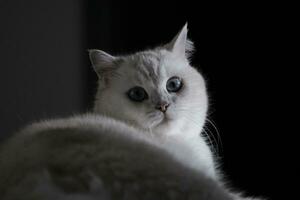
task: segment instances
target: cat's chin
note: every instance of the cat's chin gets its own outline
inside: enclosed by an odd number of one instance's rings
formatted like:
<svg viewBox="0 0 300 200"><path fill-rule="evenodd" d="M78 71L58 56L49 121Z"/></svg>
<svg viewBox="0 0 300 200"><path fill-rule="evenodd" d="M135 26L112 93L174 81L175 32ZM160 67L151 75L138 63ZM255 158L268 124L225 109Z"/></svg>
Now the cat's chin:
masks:
<svg viewBox="0 0 300 200"><path fill-rule="evenodd" d="M157 129L155 128L159 129L168 125L173 121L171 116L167 114L161 114L159 117L152 121L151 126L148 128L155 129Z"/></svg>
<svg viewBox="0 0 300 200"><path fill-rule="evenodd" d="M154 112L152 116L149 118L148 119L146 124L143 124L147 126L145 127L149 129L154 129L160 126L161 126L166 123L169 119L166 115L160 112Z"/></svg>
<svg viewBox="0 0 300 200"><path fill-rule="evenodd" d="M164 122L164 117L161 117L152 121L150 126L148 126L152 129L155 128L160 125Z"/></svg>

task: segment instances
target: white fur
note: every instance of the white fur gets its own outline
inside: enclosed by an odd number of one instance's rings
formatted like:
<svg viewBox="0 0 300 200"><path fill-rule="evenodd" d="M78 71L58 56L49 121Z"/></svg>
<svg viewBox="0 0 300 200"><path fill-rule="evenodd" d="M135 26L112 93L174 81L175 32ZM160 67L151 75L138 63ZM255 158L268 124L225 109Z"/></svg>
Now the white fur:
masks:
<svg viewBox="0 0 300 200"><path fill-rule="evenodd" d="M106 170L113 170L113 176L125 178L125 182L119 181L122 187L132 180L131 176L135 176L135 167L149 174L151 183L148 187L150 191L157 191L157 185L169 183L166 187L171 196L167 199L177 199L181 192L175 191L183 187L176 185L178 180L187 181L187 187L196 194L195 199L209 200L244 199L241 195L230 193L223 185L216 171L214 160L210 149L201 133L205 122L208 105L208 101L204 79L189 63L188 59L193 48L191 42L187 38L187 25L182 29L169 44L149 50L126 56L112 56L100 50L89 50L91 61L99 77L99 84L94 105L94 114L88 114L62 119L50 120L28 126L2 146L0 153L0 198L7 199L13 199L23 194L22 199L30 199L36 195L41 199L58 199L62 200L73 199L112 199L106 187L114 188L117 183L103 185ZM71 175L71 181L75 184L77 175L84 179L88 179L89 190L85 193L67 193L55 185L55 173L50 172L54 164L61 170L65 167L72 173L79 166L83 167L82 174ZM139 86L144 88L150 97L142 102L132 102L125 93L134 86ZM174 76L179 76L183 81L183 87L178 93L171 93L167 91L166 86L168 79ZM162 101L171 103L165 114L155 108L156 104ZM128 187L132 189L136 189L145 184L140 177L133 178L139 184ZM64 183L70 181L68 175L56 177ZM143 198L137 196L127 199L147 199L145 194ZM86 140L90 142L97 141L87 146L83 145ZM153 192L148 199L159 193ZM133 193L125 190L124 195ZM192 192L186 191L188 195L192 196ZM74 151L79 153L74 157ZM133 174L127 174L133 170Z"/></svg>
<svg viewBox="0 0 300 200"><path fill-rule="evenodd" d="M113 69L116 76L109 79L106 88L101 85L105 84L100 78L98 93L97 91L94 112L110 116L129 123L139 128L144 129L149 137L159 137L165 148L192 168L206 171L208 175L215 177L216 173L214 168L214 164L211 152L209 148L201 134L203 125L205 121L207 108L207 97L205 85L203 78L195 69L191 67L185 54L186 36L186 25L172 42L175 49L170 49L158 48L153 50L142 52L129 56L125 56L118 58L123 61L117 69ZM184 85L182 90L177 94L173 94L177 100L171 103L165 116L159 111L155 109L155 101L150 100L139 104L132 103L125 94L127 90L137 85L145 88L151 99L151 95L158 94L165 98L169 98L170 94L165 90L167 80L173 76L177 76L183 79ZM153 65L154 70L159 70L158 83L154 85L151 81L143 79L136 69L137 67L146 68L143 63ZM149 112L157 114L148 116ZM170 120L164 121L165 117ZM96 60L91 63L97 63Z"/></svg>

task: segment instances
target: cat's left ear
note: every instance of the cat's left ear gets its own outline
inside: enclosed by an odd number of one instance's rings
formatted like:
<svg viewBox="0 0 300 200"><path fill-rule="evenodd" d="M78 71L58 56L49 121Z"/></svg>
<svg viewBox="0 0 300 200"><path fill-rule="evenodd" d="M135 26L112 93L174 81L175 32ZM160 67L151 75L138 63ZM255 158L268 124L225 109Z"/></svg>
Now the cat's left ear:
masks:
<svg viewBox="0 0 300 200"><path fill-rule="evenodd" d="M194 49L193 42L189 40L188 41L187 34L188 31L187 26L187 22L183 27L177 34L173 39L171 42L166 45L165 44L165 48L175 54L176 56L188 58L190 57Z"/></svg>
<svg viewBox="0 0 300 200"><path fill-rule="evenodd" d="M111 72L117 68L117 57L115 57L103 51L95 49L91 49L87 51L89 52L89 57L94 69L99 77L100 78L105 78L106 74L110 72Z"/></svg>

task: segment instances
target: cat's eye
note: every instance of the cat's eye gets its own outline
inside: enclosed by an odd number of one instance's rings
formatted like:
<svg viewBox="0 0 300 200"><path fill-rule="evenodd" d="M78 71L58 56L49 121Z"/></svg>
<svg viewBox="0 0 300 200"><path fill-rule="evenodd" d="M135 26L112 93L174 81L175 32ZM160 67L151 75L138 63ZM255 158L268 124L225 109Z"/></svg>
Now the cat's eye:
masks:
<svg viewBox="0 0 300 200"><path fill-rule="evenodd" d="M167 82L166 87L169 93L170 92L177 92L181 89L183 84L181 78L174 76L175 77L171 77Z"/></svg>
<svg viewBox="0 0 300 200"><path fill-rule="evenodd" d="M131 88L127 93L127 94L130 100L138 102L142 102L144 100L148 98L148 95L144 88L138 86Z"/></svg>

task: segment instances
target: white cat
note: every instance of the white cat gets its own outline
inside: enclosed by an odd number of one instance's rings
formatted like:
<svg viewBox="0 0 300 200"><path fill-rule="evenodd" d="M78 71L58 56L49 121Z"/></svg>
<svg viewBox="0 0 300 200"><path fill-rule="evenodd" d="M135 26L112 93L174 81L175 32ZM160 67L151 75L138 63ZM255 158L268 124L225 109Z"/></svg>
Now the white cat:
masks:
<svg viewBox="0 0 300 200"><path fill-rule="evenodd" d="M193 48L192 43L187 40L187 25L185 25L175 38L168 45L147 51L139 52L133 55L121 57L114 57L100 50L90 50L90 58L93 65L100 78L98 91L96 96L94 112L106 115L126 122L132 125L150 132L150 137L159 137L161 142L166 144L162 145L176 155L183 159L185 163L196 169L204 170L211 176L216 177L211 151L200 134L205 121L208 104L205 83L201 75L193 68L189 64L188 58ZM135 100L129 95L141 95L140 99ZM166 105L166 113L159 110ZM178 148L178 145L184 145L184 148Z"/></svg>
<svg viewBox="0 0 300 200"><path fill-rule="evenodd" d="M2 145L0 153L0 199L102 199L106 200L111 199L198 199L207 200L246 199L237 194L231 193L224 185L216 169L216 165L210 149L201 133L205 122L208 105L205 83L200 73L190 66L188 59L193 48L192 44L187 38L187 24L168 45L130 55L114 57L100 50L90 50L89 53L92 64L99 77L99 84L94 107L94 113L63 119L51 120L31 125L24 129Z"/></svg>

